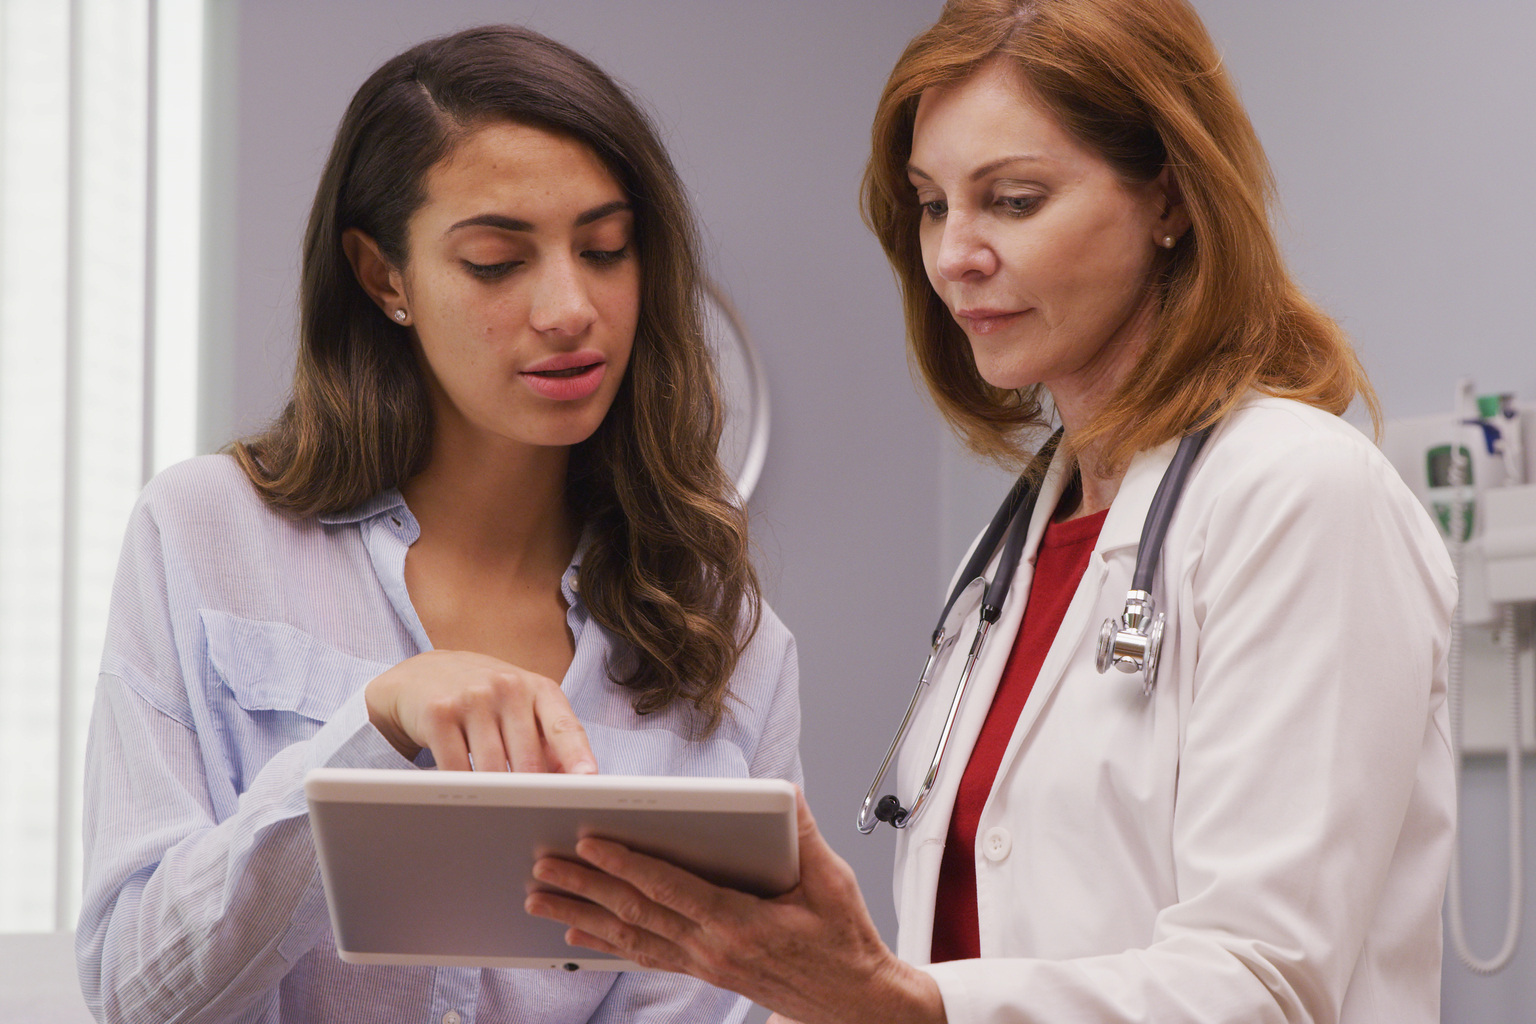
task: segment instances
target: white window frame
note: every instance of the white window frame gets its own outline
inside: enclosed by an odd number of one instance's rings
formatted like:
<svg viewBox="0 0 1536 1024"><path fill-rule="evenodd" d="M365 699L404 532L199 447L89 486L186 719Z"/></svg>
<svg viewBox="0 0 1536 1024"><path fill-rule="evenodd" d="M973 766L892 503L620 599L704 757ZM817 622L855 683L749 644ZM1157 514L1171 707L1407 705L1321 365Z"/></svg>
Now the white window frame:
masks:
<svg viewBox="0 0 1536 1024"><path fill-rule="evenodd" d="M202 305L206 0L0 0L0 744L12 769L0 774L0 933L72 929L80 903L80 819L84 740L100 659L112 579L128 513L148 476L197 452L200 328Z"/></svg>

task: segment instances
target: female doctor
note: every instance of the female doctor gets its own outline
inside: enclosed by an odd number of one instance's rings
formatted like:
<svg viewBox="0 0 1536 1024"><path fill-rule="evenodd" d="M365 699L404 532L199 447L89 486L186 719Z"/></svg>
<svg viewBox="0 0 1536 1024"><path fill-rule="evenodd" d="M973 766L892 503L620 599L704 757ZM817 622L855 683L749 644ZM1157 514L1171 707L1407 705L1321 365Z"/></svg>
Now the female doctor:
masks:
<svg viewBox="0 0 1536 1024"><path fill-rule="evenodd" d="M586 864L541 861L537 877L595 902L532 895L530 910L568 922L571 942L701 977L803 1021L1426 1022L1438 1020L1441 900L1455 816L1445 702L1446 646L1455 582L1434 528L1377 449L1338 416L1358 397L1375 413L1375 399L1344 333L1289 280L1265 212L1272 181L1263 153L1208 35L1186 0L953 0L896 64L876 114L864 192L867 214L898 274L914 357L940 409L979 454L1024 466L1054 417L1064 434L1028 468L1019 529L978 543L976 572L962 572L892 776L881 816L899 825L894 888L901 928L894 953L878 939L848 867L827 848L802 804L801 885L779 900L757 901L597 839L577 847ZM972 643L983 611L996 616L978 650Z"/></svg>

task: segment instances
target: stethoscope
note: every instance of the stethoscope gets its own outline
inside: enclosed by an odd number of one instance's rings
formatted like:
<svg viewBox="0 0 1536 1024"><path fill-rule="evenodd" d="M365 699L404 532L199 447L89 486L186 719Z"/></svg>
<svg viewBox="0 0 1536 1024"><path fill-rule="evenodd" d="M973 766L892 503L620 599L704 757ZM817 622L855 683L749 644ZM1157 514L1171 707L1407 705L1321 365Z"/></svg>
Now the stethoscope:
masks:
<svg viewBox="0 0 1536 1024"><path fill-rule="evenodd" d="M987 634L999 616L1023 550L1039 492L1030 482L1042 479L1063 434L1059 429L1042 447L1009 492L976 545L942 611L931 639L931 649L909 706L859 811L855 826L868 835L881 820L899 829L909 826L923 809L937 776L957 715ZM1098 639L1096 666L1101 675L1113 666L1126 673L1142 673L1142 693L1149 697L1155 686L1166 616L1158 612L1151 591L1165 535L1192 466L1216 424L1212 424L1183 437L1158 486L1143 525L1131 587L1120 619L1105 619ZM909 810L893 794L875 798L896 752L908 732L920 698L940 657L958 638L948 632L949 616L959 597L978 582L983 588L978 623L947 716L921 787ZM982 575L1001 541L1004 548L991 580Z"/></svg>

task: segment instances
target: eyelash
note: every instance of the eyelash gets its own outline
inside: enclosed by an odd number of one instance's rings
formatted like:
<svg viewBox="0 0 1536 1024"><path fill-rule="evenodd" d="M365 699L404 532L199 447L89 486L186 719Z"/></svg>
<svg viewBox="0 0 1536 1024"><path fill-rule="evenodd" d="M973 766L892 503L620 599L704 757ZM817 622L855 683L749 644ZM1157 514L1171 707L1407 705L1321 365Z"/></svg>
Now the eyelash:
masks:
<svg viewBox="0 0 1536 1024"><path fill-rule="evenodd" d="M995 202L1010 216L1024 217L1034 212L1041 202L1041 196L999 196Z"/></svg>
<svg viewBox="0 0 1536 1024"><path fill-rule="evenodd" d="M1036 196L999 196L994 201L994 205L1000 207L1007 216L1022 218L1031 215L1038 207L1043 198ZM947 212L947 205L942 199L919 203L924 218L935 221L942 219Z"/></svg>
<svg viewBox="0 0 1536 1024"><path fill-rule="evenodd" d="M502 278L523 264L523 261L510 261L493 264L478 264L463 260L463 264L470 274L481 280L492 281ZM581 255L589 263L600 268L611 266L619 263L630 256L630 246L626 245L616 250L584 250Z"/></svg>
<svg viewBox="0 0 1536 1024"><path fill-rule="evenodd" d="M587 250L582 253L583 258L596 266L602 267L614 265L626 259L630 255L631 247L627 244L617 249L611 250Z"/></svg>
<svg viewBox="0 0 1536 1024"><path fill-rule="evenodd" d="M465 267L471 275L482 280L496 280L503 277L513 269L521 264L521 261L512 261L487 265L477 264L467 261L463 261Z"/></svg>

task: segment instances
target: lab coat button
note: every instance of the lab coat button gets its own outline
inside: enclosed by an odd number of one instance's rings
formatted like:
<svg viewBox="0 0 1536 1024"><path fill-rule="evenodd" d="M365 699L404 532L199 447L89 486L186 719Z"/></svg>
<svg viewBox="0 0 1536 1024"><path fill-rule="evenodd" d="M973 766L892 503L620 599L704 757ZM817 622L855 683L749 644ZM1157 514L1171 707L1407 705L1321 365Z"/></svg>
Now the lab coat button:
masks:
<svg viewBox="0 0 1536 1024"><path fill-rule="evenodd" d="M990 861L999 862L1006 858L1011 850L1011 836L1007 829L1000 827L994 827L987 830L983 837L982 844L983 855Z"/></svg>

